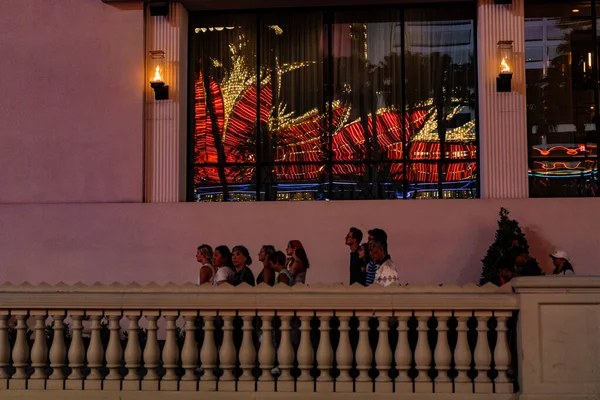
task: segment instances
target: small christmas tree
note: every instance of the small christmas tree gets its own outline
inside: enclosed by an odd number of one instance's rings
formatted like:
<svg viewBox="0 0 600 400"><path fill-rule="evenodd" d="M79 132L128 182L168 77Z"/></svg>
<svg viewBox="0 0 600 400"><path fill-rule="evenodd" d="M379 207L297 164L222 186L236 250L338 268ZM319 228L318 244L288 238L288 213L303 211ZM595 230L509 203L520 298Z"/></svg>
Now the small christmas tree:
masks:
<svg viewBox="0 0 600 400"><path fill-rule="evenodd" d="M519 246L528 250L529 248L525 235L522 231L517 221L509 218L509 211L502 207L499 213L498 228L496 232L494 243L488 248L486 256L482 260L482 271L480 281L480 286L490 282L499 285L500 283L499 271L497 267L498 260L503 256L507 254L512 247Z"/></svg>

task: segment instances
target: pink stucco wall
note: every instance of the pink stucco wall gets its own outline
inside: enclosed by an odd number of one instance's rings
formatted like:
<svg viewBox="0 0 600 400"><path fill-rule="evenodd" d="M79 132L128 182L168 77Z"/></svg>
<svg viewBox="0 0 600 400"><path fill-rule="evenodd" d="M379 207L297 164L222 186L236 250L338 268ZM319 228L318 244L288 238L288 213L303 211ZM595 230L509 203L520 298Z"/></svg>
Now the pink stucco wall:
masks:
<svg viewBox="0 0 600 400"><path fill-rule="evenodd" d="M599 272L600 249L597 232L600 221L596 199L528 199L524 200L474 200L257 203L205 204L104 204L56 205L0 205L0 281L95 282L177 282L196 281L195 248L201 243L234 245L245 244L255 256L262 244L273 244L282 250L289 239L299 239L305 244L312 265L308 275L308 282L346 282L348 278L348 249L343 244L348 227L354 225L364 230L378 226L388 231L390 251L401 271L402 280L417 283L460 283L477 282L480 271L480 261L494 237L498 210L502 206L507 207L525 230L535 256L547 269L551 267L547 254L559 247L572 254L573 263L578 274L595 274ZM256 259L253 270L261 269Z"/></svg>
<svg viewBox="0 0 600 400"><path fill-rule="evenodd" d="M0 203L142 201L143 100L144 47L143 38L144 18L142 4L108 5L98 0L2 0L0 6L0 71L2 78L0 107Z"/></svg>

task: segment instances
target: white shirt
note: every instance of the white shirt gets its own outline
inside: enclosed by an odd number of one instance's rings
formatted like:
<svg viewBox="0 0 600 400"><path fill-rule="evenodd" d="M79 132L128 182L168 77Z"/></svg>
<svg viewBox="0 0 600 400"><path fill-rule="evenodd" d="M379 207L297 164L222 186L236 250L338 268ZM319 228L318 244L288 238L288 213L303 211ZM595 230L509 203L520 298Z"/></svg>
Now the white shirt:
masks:
<svg viewBox="0 0 600 400"><path fill-rule="evenodd" d="M235 277L235 271L228 267L219 267L214 275L213 282L213 286L217 286L219 283L224 281L233 284Z"/></svg>
<svg viewBox="0 0 600 400"><path fill-rule="evenodd" d="M386 287L392 284L399 284L398 275L396 267L390 257L380 265L378 265L376 272L374 283Z"/></svg>

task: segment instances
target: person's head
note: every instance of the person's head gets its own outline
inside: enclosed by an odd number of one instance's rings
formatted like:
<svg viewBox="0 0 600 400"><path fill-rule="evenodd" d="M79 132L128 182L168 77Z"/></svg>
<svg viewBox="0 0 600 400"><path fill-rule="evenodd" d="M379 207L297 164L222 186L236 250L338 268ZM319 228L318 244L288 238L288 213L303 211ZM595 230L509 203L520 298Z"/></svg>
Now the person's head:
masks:
<svg viewBox="0 0 600 400"><path fill-rule="evenodd" d="M368 263L370 260L369 250L369 246L368 243L364 243L359 247L358 252L359 259L363 260L364 263Z"/></svg>
<svg viewBox="0 0 600 400"><path fill-rule="evenodd" d="M213 253L213 265L218 268L224 266L231 267L231 252L228 247L224 245L219 245L221 246L216 247Z"/></svg>
<svg viewBox="0 0 600 400"><path fill-rule="evenodd" d="M236 245L232 250L232 257L231 257L234 268L242 268L245 266L252 264L252 260L249 253L248 249L245 247L240 245Z"/></svg>
<svg viewBox="0 0 600 400"><path fill-rule="evenodd" d="M386 258L387 254L385 247L383 243L374 239L369 241L368 246L369 244L369 252L370 258L378 264L382 262Z"/></svg>
<svg viewBox="0 0 600 400"><path fill-rule="evenodd" d="M363 235L362 231L355 227L351 227L345 239L345 244L349 246L358 245L360 245L361 241L362 241Z"/></svg>
<svg viewBox="0 0 600 400"><path fill-rule="evenodd" d="M516 276L515 263L513 259L509 256L504 256L498 260L497 267L499 271L499 275L503 278L503 280L507 282L511 280L512 278Z"/></svg>
<svg viewBox="0 0 600 400"><path fill-rule="evenodd" d="M302 248L297 248L299 249L295 249L293 256L294 262L294 269L297 271L304 269L308 269L309 267L309 263L305 250Z"/></svg>
<svg viewBox="0 0 600 400"><path fill-rule="evenodd" d="M206 244L201 244L197 249L196 257L197 261L203 264L210 263L212 262L213 254L213 252L212 247Z"/></svg>
<svg viewBox="0 0 600 400"><path fill-rule="evenodd" d="M510 251L510 256L514 261L514 265L519 266L519 267L524 265L529 259L528 251L524 248L519 246L515 247L513 247Z"/></svg>
<svg viewBox="0 0 600 400"><path fill-rule="evenodd" d="M553 264L555 268L555 271L560 271L564 268L565 264L569 264L570 266L570 257L565 251L559 250L554 253L549 255L552 260Z"/></svg>
<svg viewBox="0 0 600 400"><path fill-rule="evenodd" d="M299 249L303 249L303 246L301 242L297 240L291 240L288 244L286 251L287 255L290 257L292 256L295 250Z"/></svg>
<svg viewBox="0 0 600 400"><path fill-rule="evenodd" d="M384 230L377 228L375 228L368 231L368 241L375 240L383 245L384 247L385 252L387 253L387 234Z"/></svg>
<svg viewBox="0 0 600 400"><path fill-rule="evenodd" d="M269 257L275 253L275 247L271 245L263 245L261 248L260 252L258 254L258 260L264 264L265 265L267 265L268 259Z"/></svg>
<svg viewBox="0 0 600 400"><path fill-rule="evenodd" d="M285 254L281 251L276 251L275 253L270 256L269 256L268 260L270 265L275 271L279 272L283 269L285 268L286 258Z"/></svg>

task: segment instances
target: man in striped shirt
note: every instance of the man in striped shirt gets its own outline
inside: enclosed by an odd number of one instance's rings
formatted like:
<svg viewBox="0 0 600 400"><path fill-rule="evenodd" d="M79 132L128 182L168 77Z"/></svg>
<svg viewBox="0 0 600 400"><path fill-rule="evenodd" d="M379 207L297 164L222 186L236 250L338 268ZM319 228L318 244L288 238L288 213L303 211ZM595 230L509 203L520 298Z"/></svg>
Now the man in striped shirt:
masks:
<svg viewBox="0 0 600 400"><path fill-rule="evenodd" d="M369 242L375 240L383 245L383 249L387 255L388 250L387 245L387 234L384 230L377 228L368 231L368 238ZM369 286L375 282L376 274L378 266L376 262L372 258L368 266L367 266L365 286Z"/></svg>

